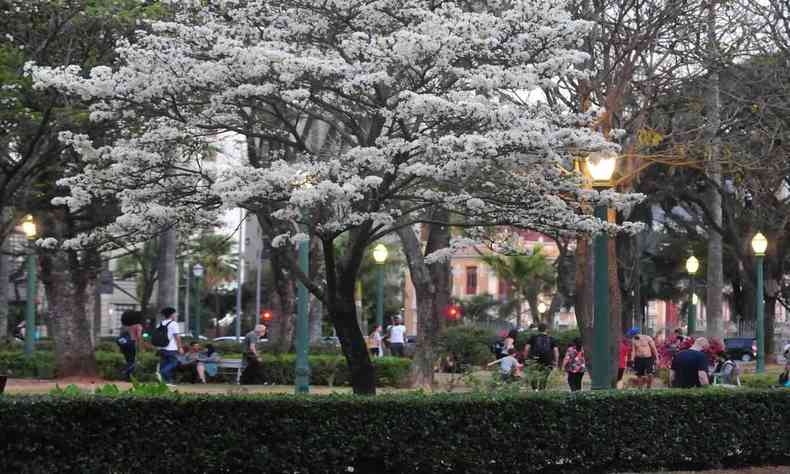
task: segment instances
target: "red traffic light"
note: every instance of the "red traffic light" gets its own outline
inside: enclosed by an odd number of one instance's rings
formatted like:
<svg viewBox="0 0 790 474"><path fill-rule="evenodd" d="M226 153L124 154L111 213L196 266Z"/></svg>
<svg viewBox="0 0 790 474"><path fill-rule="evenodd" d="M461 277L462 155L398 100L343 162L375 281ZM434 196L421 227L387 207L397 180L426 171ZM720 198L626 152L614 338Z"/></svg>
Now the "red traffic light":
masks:
<svg viewBox="0 0 790 474"><path fill-rule="evenodd" d="M458 305L449 305L446 310L446 318L449 320L459 320L462 315L462 308Z"/></svg>
<svg viewBox="0 0 790 474"><path fill-rule="evenodd" d="M271 310L262 310L260 316L261 321L266 322L271 321L273 318L273 314Z"/></svg>

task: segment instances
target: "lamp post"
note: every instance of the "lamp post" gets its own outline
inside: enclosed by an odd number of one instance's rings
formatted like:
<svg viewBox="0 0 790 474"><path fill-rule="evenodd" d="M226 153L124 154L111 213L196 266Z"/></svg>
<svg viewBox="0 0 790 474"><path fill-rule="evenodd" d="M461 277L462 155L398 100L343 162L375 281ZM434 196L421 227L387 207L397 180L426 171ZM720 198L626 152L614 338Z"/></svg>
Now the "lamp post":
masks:
<svg viewBox="0 0 790 474"><path fill-rule="evenodd" d="M309 348L309 291L303 282L299 280L297 286L297 316L295 332L296 333L295 394L309 394L310 370L308 354ZM298 262L299 268L304 275L309 276L309 248L310 244L309 223L305 226L306 236L298 242ZM310 177L303 173L299 173L292 185L299 189L308 189L312 186ZM303 210L302 217L308 223L310 216L307 210Z"/></svg>
<svg viewBox="0 0 790 474"><path fill-rule="evenodd" d="M199 340L199 337L201 329L201 304L200 299L202 291L202 279L204 272L204 267L198 262L193 268L193 274L195 277L195 296L196 302L194 320L194 330L193 335L195 340Z"/></svg>
<svg viewBox="0 0 790 474"><path fill-rule="evenodd" d="M384 290L384 265L388 257L388 248L383 244L377 244L373 250L373 258L377 265L377 293L376 316L376 326L383 326Z"/></svg>
<svg viewBox="0 0 790 474"><path fill-rule="evenodd" d="M546 312L548 308L545 303L541 302L537 305L538 319L537 323L543 321ZM553 323L552 326L553 328Z"/></svg>
<svg viewBox="0 0 790 474"><path fill-rule="evenodd" d="M34 349L35 323L36 316L35 311L35 301L37 289L37 268L35 251L31 249L27 257L27 277L26 300L25 325L25 333L24 350L26 357L31 357ZM32 215L27 215L22 222L22 229L30 243L37 237L37 230L35 222Z"/></svg>
<svg viewBox="0 0 790 474"><path fill-rule="evenodd" d="M765 347L764 300L763 277L763 262L768 243L766 238L763 234L758 232L752 240L752 245L756 258L756 319L757 325L756 329L757 347L756 373L764 373L765 369Z"/></svg>
<svg viewBox="0 0 790 474"><path fill-rule="evenodd" d="M593 362L592 381L592 389L598 390L611 388L610 373L611 366L609 328L610 312L609 301L608 236L605 230L595 235L594 240L594 325L593 329L594 335L592 358ZM592 179L592 187L599 190L607 189L612 186L611 178L614 173L617 156L611 152L596 152L589 155L586 162L588 172ZM598 203L595 207L595 217L602 221L608 222L608 205Z"/></svg>
<svg viewBox="0 0 790 474"><path fill-rule="evenodd" d="M696 330L696 303L694 300L694 279L699 267L699 260L693 255L686 260L686 269L689 275L690 288L689 303L687 329L687 335L692 336Z"/></svg>

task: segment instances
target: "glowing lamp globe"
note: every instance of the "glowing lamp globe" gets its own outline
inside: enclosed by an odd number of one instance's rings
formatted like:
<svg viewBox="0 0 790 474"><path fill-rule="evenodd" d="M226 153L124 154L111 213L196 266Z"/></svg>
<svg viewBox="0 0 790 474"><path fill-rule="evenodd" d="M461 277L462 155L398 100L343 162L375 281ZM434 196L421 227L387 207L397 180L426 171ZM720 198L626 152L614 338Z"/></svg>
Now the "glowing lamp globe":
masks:
<svg viewBox="0 0 790 474"><path fill-rule="evenodd" d="M691 275L695 275L699 269L699 264L700 266L699 260L694 256L692 256L687 259L686 264L686 268L687 272Z"/></svg>
<svg viewBox="0 0 790 474"><path fill-rule="evenodd" d="M752 247L756 256L764 256L767 248L768 242L766 238L763 234L758 232L752 240Z"/></svg>
<svg viewBox="0 0 790 474"><path fill-rule="evenodd" d="M610 151L590 153L586 161L587 169L593 181L593 187L601 187L606 188L612 185L611 181L616 167L617 155Z"/></svg>
<svg viewBox="0 0 790 474"><path fill-rule="evenodd" d="M388 251L387 247L383 244L379 244L374 247L373 252L373 259L377 264L381 264L385 263L388 257Z"/></svg>
<svg viewBox="0 0 790 474"><path fill-rule="evenodd" d="M546 304L542 302L538 304L537 309L540 314L541 312L541 314L546 312L548 308Z"/></svg>
<svg viewBox="0 0 790 474"><path fill-rule="evenodd" d="M33 240L37 235L37 230L35 222L32 215L27 215L24 219L22 223L22 229L28 239Z"/></svg>

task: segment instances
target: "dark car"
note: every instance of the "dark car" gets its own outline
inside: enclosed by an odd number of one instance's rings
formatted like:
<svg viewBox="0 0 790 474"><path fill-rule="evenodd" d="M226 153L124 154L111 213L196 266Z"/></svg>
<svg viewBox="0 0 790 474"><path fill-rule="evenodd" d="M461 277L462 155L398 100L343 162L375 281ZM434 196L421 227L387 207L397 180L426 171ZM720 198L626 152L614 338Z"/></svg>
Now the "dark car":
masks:
<svg viewBox="0 0 790 474"><path fill-rule="evenodd" d="M755 339L747 337L739 337L737 338L728 338L724 340L725 349L729 356L734 359L746 362L756 359L756 354Z"/></svg>

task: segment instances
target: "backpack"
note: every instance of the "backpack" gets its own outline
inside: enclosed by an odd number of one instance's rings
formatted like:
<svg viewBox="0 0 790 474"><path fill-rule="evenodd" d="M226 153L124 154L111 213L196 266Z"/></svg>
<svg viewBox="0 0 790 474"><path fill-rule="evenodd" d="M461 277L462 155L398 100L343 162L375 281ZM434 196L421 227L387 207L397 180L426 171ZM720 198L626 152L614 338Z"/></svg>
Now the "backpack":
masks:
<svg viewBox="0 0 790 474"><path fill-rule="evenodd" d="M551 337L545 334L538 334L535 338L534 347L530 347L530 357L541 361L550 363L552 358L551 349Z"/></svg>
<svg viewBox="0 0 790 474"><path fill-rule="evenodd" d="M498 341L491 344L490 349L492 353L498 356L503 353L504 347L504 341Z"/></svg>
<svg viewBox="0 0 790 474"><path fill-rule="evenodd" d="M153 332L151 339L151 344L156 347L160 347L160 348L168 346L170 340L168 334L168 325L173 322L171 320L166 324L160 324Z"/></svg>
<svg viewBox="0 0 790 474"><path fill-rule="evenodd" d="M784 387L785 385L786 387L790 378L790 371L786 370L780 374L779 379L779 385Z"/></svg>

